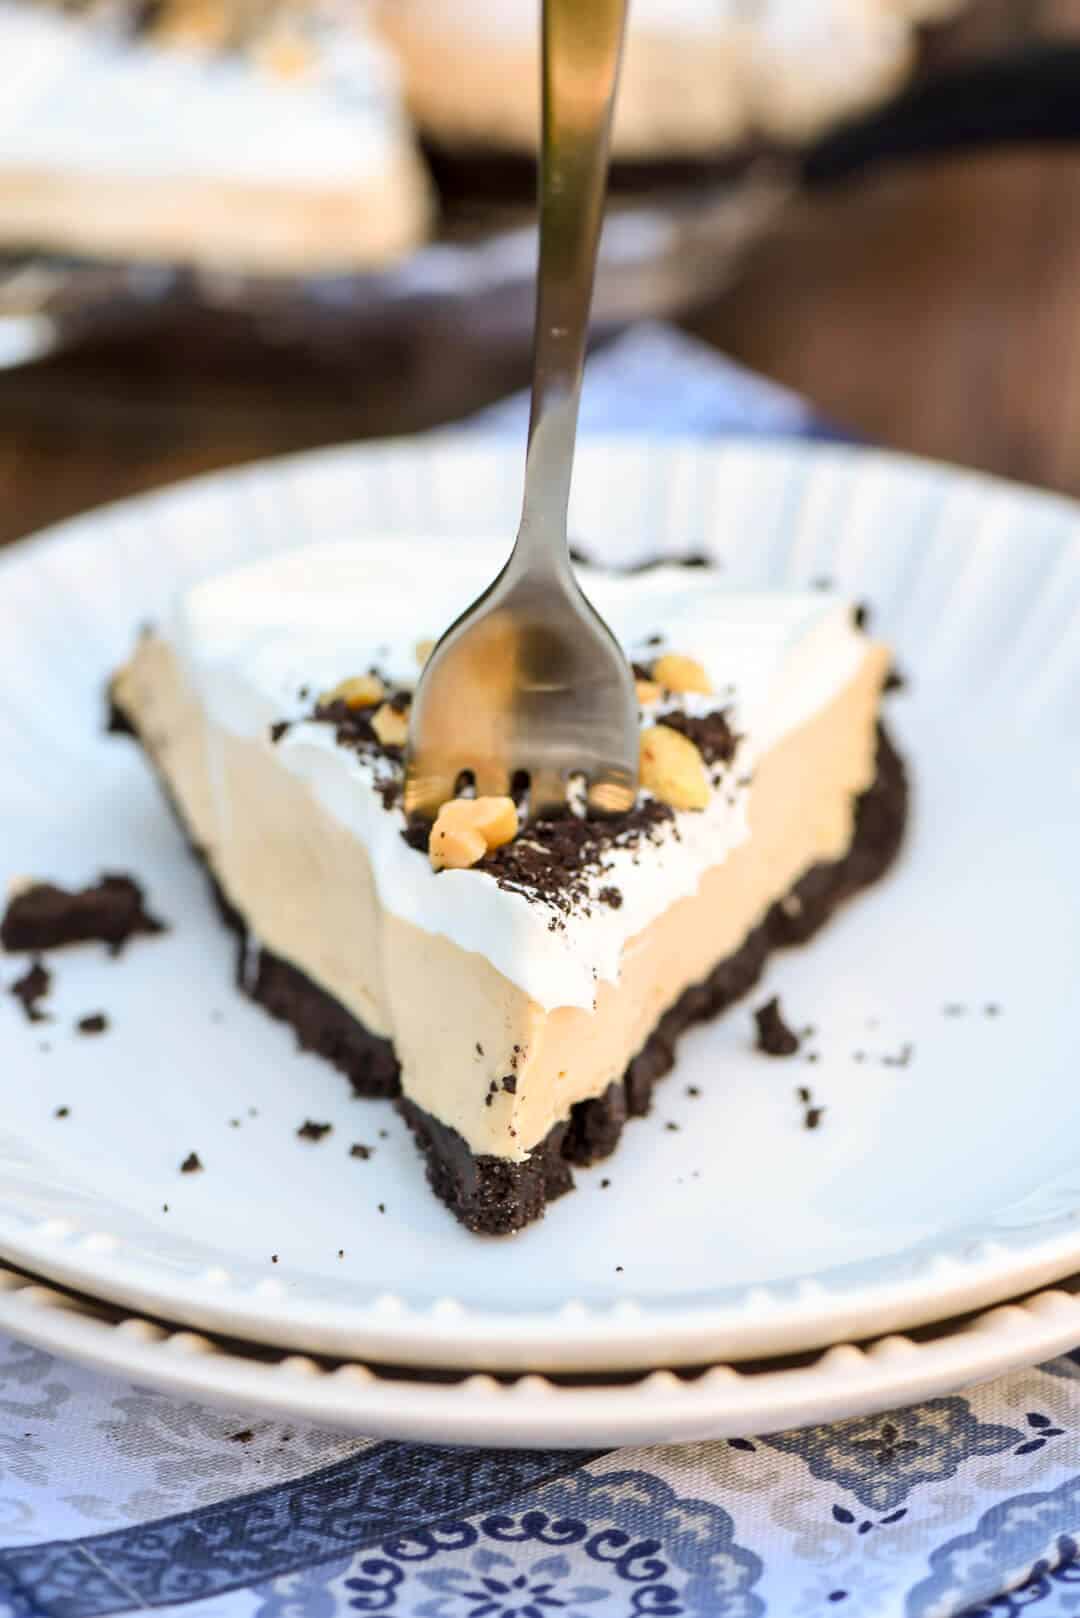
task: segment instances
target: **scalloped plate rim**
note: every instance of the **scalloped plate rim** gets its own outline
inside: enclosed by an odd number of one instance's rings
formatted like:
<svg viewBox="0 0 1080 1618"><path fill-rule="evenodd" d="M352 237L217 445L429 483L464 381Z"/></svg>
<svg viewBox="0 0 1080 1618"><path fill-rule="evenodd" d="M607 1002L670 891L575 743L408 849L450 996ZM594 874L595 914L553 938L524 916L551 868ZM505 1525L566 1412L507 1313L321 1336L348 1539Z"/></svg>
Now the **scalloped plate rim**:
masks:
<svg viewBox="0 0 1080 1618"><path fill-rule="evenodd" d="M90 1248L68 1252L61 1236L29 1231L0 1205L0 1253L16 1264L126 1306L153 1311L203 1327L285 1346L444 1367L488 1364L502 1368L620 1368L645 1365L654 1359L658 1329L670 1363L698 1361L715 1354L770 1354L805 1350L831 1343L857 1323L862 1335L909 1327L989 1304L1072 1272L1080 1259L1080 1171L1068 1201L1035 1224L1066 1224L1068 1228L1033 1242L1030 1231L977 1228L943 1236L934 1250L900 1255L909 1272L894 1280L834 1294L826 1283L848 1266L757 1288L739 1287L741 1302L676 1309L657 1303L586 1307L575 1302L535 1313L495 1313L440 1299L418 1309L375 1301L340 1309L330 1322L324 1306L306 1306L283 1290L261 1299L249 1288L228 1296L208 1285L198 1289L188 1280L183 1298L130 1255L110 1253L99 1229L80 1233ZM319 450L211 473L75 517L22 543L0 559L0 578L90 539L110 520L135 521L150 507L164 511L210 493L234 491L266 477L325 476L390 454L405 460L462 453L480 459L506 457L507 446L442 430L423 441L401 439ZM648 448L655 453L703 455L742 454L774 461L791 457L849 467L858 463L1032 502L1070 521L1072 545L1080 544L1080 509L1068 498L989 476L876 449L745 438L618 438L589 440L582 448L581 461Z"/></svg>

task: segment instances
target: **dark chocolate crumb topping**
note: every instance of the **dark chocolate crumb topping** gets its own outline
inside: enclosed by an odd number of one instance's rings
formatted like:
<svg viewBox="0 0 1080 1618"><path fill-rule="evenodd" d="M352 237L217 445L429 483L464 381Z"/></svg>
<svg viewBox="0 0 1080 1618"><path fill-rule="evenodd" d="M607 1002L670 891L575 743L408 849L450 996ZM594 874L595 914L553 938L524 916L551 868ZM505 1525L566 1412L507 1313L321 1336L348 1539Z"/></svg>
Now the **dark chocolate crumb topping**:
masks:
<svg viewBox="0 0 1080 1618"><path fill-rule="evenodd" d="M503 1091L512 1095L516 1094L517 1086L517 1078L515 1074L510 1074L503 1077L501 1083Z"/></svg>
<svg viewBox="0 0 1080 1618"><path fill-rule="evenodd" d="M373 1154L374 1148L362 1143L356 1142L350 1148L350 1157L365 1161L369 1160Z"/></svg>
<svg viewBox="0 0 1080 1618"><path fill-rule="evenodd" d="M779 998L775 996L753 1012L757 1028L757 1049L772 1057L788 1057L799 1050L799 1038L785 1022L781 1013Z"/></svg>
<svg viewBox="0 0 1080 1618"><path fill-rule="evenodd" d="M69 891L50 883L38 883L14 895L0 924L0 946L9 951L22 950L41 951L86 941L102 941L117 955L133 936L158 934L166 930L163 922L146 912L142 887L129 875L105 873L97 884L80 891Z"/></svg>
<svg viewBox="0 0 1080 1618"><path fill-rule="evenodd" d="M887 1055L882 1058L882 1064L888 1067L905 1068L909 1065L914 1053L914 1047L912 1043L906 1041L895 1055Z"/></svg>
<svg viewBox="0 0 1080 1618"><path fill-rule="evenodd" d="M695 717L676 711L664 713L658 716L657 723L677 731L693 742L707 765L729 764L733 759L739 738L731 726L727 710L718 710L706 715Z"/></svg>
<svg viewBox="0 0 1080 1618"><path fill-rule="evenodd" d="M334 1128L330 1122L323 1123L307 1120L296 1130L297 1138L314 1142L319 1142Z"/></svg>
<svg viewBox="0 0 1080 1618"><path fill-rule="evenodd" d="M607 856L616 849L633 849L657 840L660 829L674 818L672 809L656 800L645 799L626 814L612 819L587 819L569 815L532 824L516 840L490 852L474 869L488 871L502 888L548 903L563 917L588 898L588 878L608 870Z"/></svg>
<svg viewBox="0 0 1080 1618"><path fill-rule="evenodd" d="M815 1130L820 1126L825 1110L823 1106L812 1106L807 1108L804 1118L804 1127L808 1130Z"/></svg>
<svg viewBox="0 0 1080 1618"><path fill-rule="evenodd" d="M106 1031L109 1025L107 1017L102 1011L91 1014L87 1014L79 1019L76 1025L78 1033L85 1035L97 1035Z"/></svg>
<svg viewBox="0 0 1080 1618"><path fill-rule="evenodd" d="M614 909L622 908L623 896L621 891L618 887L609 885L600 889L597 895L599 901Z"/></svg>
<svg viewBox="0 0 1080 1618"><path fill-rule="evenodd" d="M40 960L35 960L23 975L12 983L9 992L20 1002L28 1022L37 1023L50 1020L48 1014L41 1009L40 1002L48 995L51 985L51 975Z"/></svg>
<svg viewBox="0 0 1080 1618"><path fill-rule="evenodd" d="M184 1174L190 1174L203 1171L203 1165L197 1153L192 1150L180 1165L180 1172Z"/></svg>

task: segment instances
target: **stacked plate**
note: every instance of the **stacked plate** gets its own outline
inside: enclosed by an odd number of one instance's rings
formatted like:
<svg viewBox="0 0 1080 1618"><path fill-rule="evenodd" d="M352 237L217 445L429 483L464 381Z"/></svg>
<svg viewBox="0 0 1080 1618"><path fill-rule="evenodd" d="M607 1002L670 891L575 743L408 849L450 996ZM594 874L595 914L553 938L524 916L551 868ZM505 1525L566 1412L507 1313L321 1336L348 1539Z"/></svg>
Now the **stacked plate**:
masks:
<svg viewBox="0 0 1080 1618"><path fill-rule="evenodd" d="M777 962L763 987L815 1033L794 1061L766 1063L752 1051L747 1007L688 1037L653 1112L534 1229L502 1243L468 1236L426 1192L407 1133L386 1104L351 1101L341 1080L231 989L231 948L133 747L101 734L101 688L143 620L158 615L179 585L231 562L336 534L492 534L494 563L516 526L520 458L517 450L448 437L317 454L220 476L94 514L18 548L0 562L0 612L7 674L0 709L0 798L6 871L83 884L102 868L134 871L171 929L113 962L91 947L55 956L50 1025L27 1023L13 999L0 1006L0 1290L0 1327L73 1357L194 1397L269 1408L368 1433L471 1443L601 1445L769 1430L899 1404L1062 1351L1080 1341L1080 1304L1070 1284L1000 1307L1080 1269L1080 1112L1070 991L1080 953L1080 720L1080 515L1071 503L966 474L850 448L673 442L587 443L578 457L573 526L587 548L609 563L705 551L739 588L814 585L867 601L909 680L892 714L918 789L911 842L893 878L838 917L812 947ZM103 1009L111 1026L102 1038L79 1037L76 1020ZM798 1086L812 1086L822 1126L806 1132ZM308 1117L334 1125L318 1145L295 1136ZM192 1150L205 1172L178 1172Z"/></svg>

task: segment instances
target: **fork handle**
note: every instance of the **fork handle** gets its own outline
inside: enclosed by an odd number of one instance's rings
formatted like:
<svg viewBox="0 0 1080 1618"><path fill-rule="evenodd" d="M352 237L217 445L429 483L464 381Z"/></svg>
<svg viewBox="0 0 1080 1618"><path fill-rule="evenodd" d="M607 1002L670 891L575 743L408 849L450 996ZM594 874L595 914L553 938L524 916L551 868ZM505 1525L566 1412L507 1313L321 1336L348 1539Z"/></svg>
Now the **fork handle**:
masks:
<svg viewBox="0 0 1080 1618"><path fill-rule="evenodd" d="M534 365L522 522L515 554L518 563L548 562L568 568L567 513L589 314L606 185L610 128L628 0L543 0L542 135L539 171L539 262L534 341Z"/></svg>

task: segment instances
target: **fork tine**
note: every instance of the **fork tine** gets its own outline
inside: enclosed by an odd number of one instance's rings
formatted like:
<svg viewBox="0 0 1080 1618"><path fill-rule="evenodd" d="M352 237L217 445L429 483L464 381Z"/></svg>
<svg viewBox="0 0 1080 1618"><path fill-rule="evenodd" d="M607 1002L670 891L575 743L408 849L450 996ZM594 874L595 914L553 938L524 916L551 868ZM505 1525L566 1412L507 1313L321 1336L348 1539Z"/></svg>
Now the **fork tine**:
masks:
<svg viewBox="0 0 1080 1618"><path fill-rule="evenodd" d="M627 813L633 808L636 801L636 784L628 775L617 771L607 771L594 775L589 782L587 796L589 810L599 815L613 815Z"/></svg>
<svg viewBox="0 0 1080 1618"><path fill-rule="evenodd" d="M501 797L510 795L510 771L496 759L490 759L477 764L473 771L477 796L486 796Z"/></svg>
<svg viewBox="0 0 1080 1618"><path fill-rule="evenodd" d="M419 815L433 821L441 806L455 796L456 777L443 767L415 771L406 776L404 807L408 816Z"/></svg>
<svg viewBox="0 0 1080 1618"><path fill-rule="evenodd" d="M546 814L564 812L566 804L566 783L563 773L555 768L547 766L538 768L530 772L529 802L529 819L534 820Z"/></svg>

